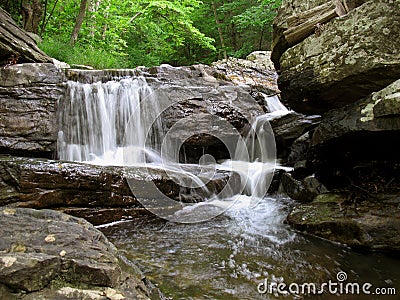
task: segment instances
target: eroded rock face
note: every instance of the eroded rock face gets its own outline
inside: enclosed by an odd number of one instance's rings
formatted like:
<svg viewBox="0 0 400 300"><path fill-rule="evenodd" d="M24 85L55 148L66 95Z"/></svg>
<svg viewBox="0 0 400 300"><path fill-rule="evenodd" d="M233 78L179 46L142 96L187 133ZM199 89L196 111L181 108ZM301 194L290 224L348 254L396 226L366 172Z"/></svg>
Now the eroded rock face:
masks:
<svg viewBox="0 0 400 300"><path fill-rule="evenodd" d="M42 157L50 157L55 155L58 125L57 124L57 101L64 95L63 78L63 74L53 64L19 64L6 67L1 70L0 77L0 153L12 153L15 155L21 154Z"/></svg>
<svg viewBox="0 0 400 300"><path fill-rule="evenodd" d="M39 210L15 208L0 208L0 298L5 299L61 299L119 299L163 299L161 293L150 285L138 268L131 262L127 264L127 259L122 257L104 235L85 220L50 210Z"/></svg>
<svg viewBox="0 0 400 300"><path fill-rule="evenodd" d="M351 103L385 87L399 78L400 57L398 53L398 46L400 42L400 1L368 1L340 18L336 18L326 24L318 34L313 34L303 41L285 52L280 58L280 68L279 87L282 91L282 99L294 110L305 113L319 113Z"/></svg>

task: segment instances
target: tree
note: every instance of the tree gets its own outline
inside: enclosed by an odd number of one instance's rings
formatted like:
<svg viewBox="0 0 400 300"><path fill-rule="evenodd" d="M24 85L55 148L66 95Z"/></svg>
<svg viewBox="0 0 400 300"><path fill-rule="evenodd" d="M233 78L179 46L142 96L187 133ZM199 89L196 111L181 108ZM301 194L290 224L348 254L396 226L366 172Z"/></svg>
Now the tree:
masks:
<svg viewBox="0 0 400 300"><path fill-rule="evenodd" d="M32 32L38 34L39 32L39 24L42 19L43 15L44 4L43 4L41 0L23 0L21 4L22 18L23 28L27 31Z"/></svg>
<svg viewBox="0 0 400 300"><path fill-rule="evenodd" d="M218 16L217 9L216 5L214 1L211 2L211 3L213 10L215 21L219 35L219 37L225 60L227 59L227 53L225 47L225 43L222 31L221 24L221 23Z"/></svg>
<svg viewBox="0 0 400 300"><path fill-rule="evenodd" d="M272 21L281 0L113 0L0 0L0 5L11 13L14 19L23 24L29 25L32 31L38 32L38 23L43 41L41 47L54 57L71 63L92 65L96 67L133 67L139 65L157 65L165 62L174 65L187 65L195 63L208 63L228 56L243 57L255 50L270 49ZM22 13L20 1L24 3L27 13Z"/></svg>
<svg viewBox="0 0 400 300"><path fill-rule="evenodd" d="M79 32L82 26L84 19L86 13L88 0L81 0L80 8L79 11L78 15L76 19L76 22L71 35L70 44L75 44L78 38Z"/></svg>

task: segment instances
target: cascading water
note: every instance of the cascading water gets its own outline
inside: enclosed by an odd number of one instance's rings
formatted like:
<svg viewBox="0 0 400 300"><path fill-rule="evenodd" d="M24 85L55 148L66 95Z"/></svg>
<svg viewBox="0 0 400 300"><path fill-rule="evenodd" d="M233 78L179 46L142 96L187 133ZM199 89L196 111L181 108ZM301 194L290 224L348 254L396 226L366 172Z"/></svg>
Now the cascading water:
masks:
<svg viewBox="0 0 400 300"><path fill-rule="evenodd" d="M61 160L86 162L99 165L110 165L125 166L141 164L148 162L167 171L184 173L188 180L198 186L204 186L201 179L195 175L183 170L177 164L166 160L159 155L164 135L160 114L160 104L156 94L143 78L138 78L127 78L105 82L97 82L92 84L69 81L67 97L60 103L59 121L61 125L58 137L58 151ZM275 146L273 134L268 121L272 118L289 112L280 102L277 96L265 97L265 103L270 113L257 117L253 123L244 144L238 144L234 159L216 165L216 169L231 170L237 172L241 177L245 193L257 201L265 196L275 168ZM215 204L214 199L211 194L208 203Z"/></svg>
<svg viewBox="0 0 400 300"><path fill-rule="evenodd" d="M265 94L263 92L262 94L265 100L265 104L270 114L279 112L281 115L286 114L290 112L281 102L278 96L279 95L269 96Z"/></svg>
<svg viewBox="0 0 400 300"><path fill-rule="evenodd" d="M161 165L162 159L159 154L164 133L160 116L160 105L156 95L144 78L127 78L105 82L97 82L92 84L69 81L67 97L60 103L59 121L61 126L58 136L58 152L61 160L87 162L100 165L110 165L125 166L151 162ZM269 97L265 96L265 103L270 112L256 118L248 135L245 140L246 147L238 144L234 159L215 166L219 169L230 169L240 174L246 194L260 199L265 195L275 167L275 147L273 134L268 122L273 117L289 112L280 102L277 96ZM184 172L173 163L164 159L162 168ZM187 174L197 185L201 185L201 180L192 174Z"/></svg>
<svg viewBox="0 0 400 300"><path fill-rule="evenodd" d="M117 81L99 82L91 84L85 84L72 81L68 82L68 93L66 98L60 105L59 119L61 126L58 136L58 152L61 160L76 161L84 161L104 165L122 165L138 163L143 163L145 158L152 160L158 160L157 155L151 151L158 148L163 134L161 121L158 117L159 111L159 103L153 91L143 78L127 78ZM129 148L131 156L123 155L123 148Z"/></svg>
<svg viewBox="0 0 400 300"><path fill-rule="evenodd" d="M256 117L246 138L244 144L238 144L234 159L223 163L221 169L225 167L232 169L240 175L245 188L244 192L256 200L264 197L267 193L275 168L289 169L284 167L277 165L275 161L276 153L273 131L269 123L272 119L289 113L290 112L280 101L278 96L268 96L264 94L265 104L270 112Z"/></svg>
<svg viewBox="0 0 400 300"><path fill-rule="evenodd" d="M146 269L146 276L158 284L167 295L179 299L223 299L227 300L250 299L277 299L272 295L260 295L256 287L266 279L274 283L289 282L312 282L323 283L334 278L339 270L351 270L351 277L359 276L377 286L387 279L395 280L393 284L400 287L397 262L378 255L372 255L362 258L356 253L329 243L300 236L287 229L283 222L288 204L285 199L264 197L273 172L276 167L268 122L272 118L288 113L287 109L279 103L279 97L265 98L269 113L255 119L252 128L243 145L238 147L233 160L217 164L216 168L233 170L240 174L245 186L245 195L236 195L228 199L208 199L216 205L226 205L225 202L235 203L222 215L207 222L188 225L157 220L121 222L100 227L128 259L139 261ZM59 152L61 160L72 160L107 165L142 164L148 160L163 168L167 167L183 173L182 168L162 165L157 151L164 135L159 114L158 100L143 78L125 79L103 83L86 84L68 82L69 97L60 102ZM186 171L188 177L200 179ZM371 268L371 262L381 268ZM255 207L254 198L259 200ZM320 299L327 299L325 293ZM192 213L198 212L192 208Z"/></svg>

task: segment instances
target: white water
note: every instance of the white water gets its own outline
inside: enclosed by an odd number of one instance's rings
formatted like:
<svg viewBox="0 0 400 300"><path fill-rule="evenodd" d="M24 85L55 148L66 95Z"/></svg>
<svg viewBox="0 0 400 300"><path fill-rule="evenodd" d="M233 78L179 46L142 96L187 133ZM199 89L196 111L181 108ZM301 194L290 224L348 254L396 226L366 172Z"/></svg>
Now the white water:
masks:
<svg viewBox="0 0 400 300"><path fill-rule="evenodd" d="M279 98L277 95L273 96L269 96L265 94L261 94L264 96L266 106L267 106L269 113L273 113L280 112L281 114L285 114L289 112L289 110L281 103Z"/></svg>
<svg viewBox="0 0 400 300"><path fill-rule="evenodd" d="M208 177L202 174L195 175L187 171L182 170L181 166L175 162L167 161L159 155L161 143L165 135L160 116L160 107L155 93L147 84L144 78L128 78L117 81L111 81L103 83L84 84L72 81L68 82L68 97L60 105L60 121L61 127L58 138L58 149L61 160L77 161L100 165L131 166L151 163L152 168L162 168L177 182L184 186L203 187L207 190L203 182ZM258 116L252 124L251 130L245 140L246 147L238 145L234 159L214 165L216 169L234 171L240 175L243 193L248 196L219 199L210 194L207 201L185 208L184 214L207 206L222 207L227 209L233 205L237 204L238 208L253 207L266 195L276 167L275 141L269 122L272 118L286 114L290 111L281 104L277 96L269 97L265 96L266 104L270 112L264 115Z"/></svg>
<svg viewBox="0 0 400 300"><path fill-rule="evenodd" d="M119 165L139 163L143 163L146 155L156 160L157 156L152 149L156 148L163 133L161 121L158 117L158 102L152 90L143 78L133 79L129 78L118 81L111 81L104 83L99 82L91 84L84 84L72 81L68 81L68 98L60 104L60 117L61 129L58 135L58 152L61 160L78 161L84 161L104 165ZM131 155L123 157L123 147L128 148Z"/></svg>

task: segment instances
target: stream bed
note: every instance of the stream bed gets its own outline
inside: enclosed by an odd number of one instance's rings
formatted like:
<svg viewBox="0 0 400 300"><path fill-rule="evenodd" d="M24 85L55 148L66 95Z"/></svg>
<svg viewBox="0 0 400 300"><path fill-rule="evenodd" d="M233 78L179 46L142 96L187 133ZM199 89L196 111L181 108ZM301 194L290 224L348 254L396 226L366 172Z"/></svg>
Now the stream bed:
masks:
<svg viewBox="0 0 400 300"><path fill-rule="evenodd" d="M126 221L98 226L127 258L138 263L147 277L153 282L171 299L332 299L399 299L395 296L377 295L378 292L389 294L400 290L400 267L399 260L384 254L355 252L347 247L295 232L283 223L287 213L293 204L291 200L278 197L265 197L256 207L248 208L249 197L240 195L234 206L218 217L206 222L191 224L181 224L164 221L158 218L149 218ZM309 288L302 283L315 283L316 292L307 293ZM279 283L287 285L279 291L275 288ZM289 285L295 293L288 293ZM363 288L371 294L363 293ZM326 283L322 293L321 286ZM350 286L359 287L359 293L356 288ZM330 281L332 286L327 286Z"/></svg>

